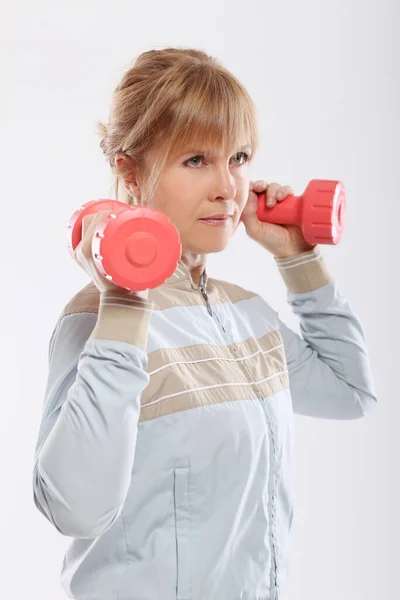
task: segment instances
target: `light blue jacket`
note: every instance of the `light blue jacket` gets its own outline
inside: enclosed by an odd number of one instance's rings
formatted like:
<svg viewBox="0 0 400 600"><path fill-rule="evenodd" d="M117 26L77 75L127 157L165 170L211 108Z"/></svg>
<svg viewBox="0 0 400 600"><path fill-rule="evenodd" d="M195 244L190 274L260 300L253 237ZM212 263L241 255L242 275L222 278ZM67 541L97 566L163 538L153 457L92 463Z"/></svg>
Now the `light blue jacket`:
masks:
<svg viewBox="0 0 400 600"><path fill-rule="evenodd" d="M357 419L375 407L376 397L362 327L330 275L318 246L311 252L276 262L288 289L288 301L300 321L301 336L289 329L261 296L234 284L210 278L205 272L199 288L181 261L173 275L160 287L150 291L149 301L130 306L111 293L101 295L91 283L70 300L55 326L49 349L49 372L33 470L34 501L38 509L61 534L73 538L62 563L61 584L68 597L78 600L279 600L288 572L288 557L293 510L291 484L293 413L328 419Z"/></svg>

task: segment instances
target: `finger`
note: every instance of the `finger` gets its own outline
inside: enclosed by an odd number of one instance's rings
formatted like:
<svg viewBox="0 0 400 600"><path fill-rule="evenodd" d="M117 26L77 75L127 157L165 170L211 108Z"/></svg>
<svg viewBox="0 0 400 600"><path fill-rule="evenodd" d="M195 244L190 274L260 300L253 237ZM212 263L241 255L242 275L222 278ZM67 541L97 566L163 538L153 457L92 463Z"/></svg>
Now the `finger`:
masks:
<svg viewBox="0 0 400 600"><path fill-rule="evenodd" d="M92 220L94 219L95 215L96 214L89 214L85 216L84 216L82 220L82 233L81 235L82 239L83 239L87 231Z"/></svg>
<svg viewBox="0 0 400 600"><path fill-rule="evenodd" d="M104 221L104 226L106 223L106 218L112 211L108 209L87 215L82 219L81 253L84 258L90 259L92 249L92 245L93 237L95 231L101 222Z"/></svg>
<svg viewBox="0 0 400 600"><path fill-rule="evenodd" d="M294 190L291 186L287 185L288 186L283 186L278 190L276 194L276 198L278 202L283 200L284 199L288 196L294 194Z"/></svg>
<svg viewBox="0 0 400 600"><path fill-rule="evenodd" d="M273 207L276 203L276 194L278 190L279 190L281 186L279 183L274 182L270 184L269 185L267 190L266 203L268 207Z"/></svg>
<svg viewBox="0 0 400 600"><path fill-rule="evenodd" d="M82 220L82 239L89 230L93 230L104 217L104 216L113 212L109 209L86 215Z"/></svg>
<svg viewBox="0 0 400 600"><path fill-rule="evenodd" d="M257 180L259 181L254 182L253 187L252 189L258 193L262 192L266 190L268 186L268 184L266 181L262 180Z"/></svg>

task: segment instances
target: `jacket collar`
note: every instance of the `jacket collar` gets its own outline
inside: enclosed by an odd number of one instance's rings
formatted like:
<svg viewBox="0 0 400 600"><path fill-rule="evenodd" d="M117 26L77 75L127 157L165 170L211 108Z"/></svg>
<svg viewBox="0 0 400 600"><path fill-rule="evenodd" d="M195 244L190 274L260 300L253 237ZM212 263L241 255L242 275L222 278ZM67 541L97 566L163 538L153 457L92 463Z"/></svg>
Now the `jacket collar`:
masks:
<svg viewBox="0 0 400 600"><path fill-rule="evenodd" d="M163 285L174 285L178 287L185 287L188 285L197 292L200 288L193 280L189 269L182 259L179 259L177 266L175 270L170 277L166 279ZM205 267L200 279L200 285L201 283L206 291L207 289L208 275Z"/></svg>

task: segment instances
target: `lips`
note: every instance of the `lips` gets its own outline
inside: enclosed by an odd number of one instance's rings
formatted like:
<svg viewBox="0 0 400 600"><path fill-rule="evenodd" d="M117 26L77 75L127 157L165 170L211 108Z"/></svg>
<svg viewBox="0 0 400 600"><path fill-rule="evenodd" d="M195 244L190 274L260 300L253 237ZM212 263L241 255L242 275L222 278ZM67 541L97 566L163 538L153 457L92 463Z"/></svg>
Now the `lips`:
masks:
<svg viewBox="0 0 400 600"><path fill-rule="evenodd" d="M204 218L199 219L202 220L208 220L206 221L213 220L226 220L232 216L230 215L224 215L222 216L212 216Z"/></svg>

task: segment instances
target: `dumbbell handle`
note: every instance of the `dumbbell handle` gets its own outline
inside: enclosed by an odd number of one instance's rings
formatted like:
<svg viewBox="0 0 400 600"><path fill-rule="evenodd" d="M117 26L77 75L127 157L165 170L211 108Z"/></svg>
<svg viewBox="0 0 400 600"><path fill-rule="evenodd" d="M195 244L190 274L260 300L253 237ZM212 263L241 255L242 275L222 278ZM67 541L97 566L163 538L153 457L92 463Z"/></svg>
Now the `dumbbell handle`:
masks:
<svg viewBox="0 0 400 600"><path fill-rule="evenodd" d="M301 227L302 221L303 206L302 205L302 196L298 196L292 195L285 198L282 203L278 202L274 207L266 207L266 193L262 193L258 195L258 210L257 215L260 220L271 223L284 225L290 225L292 224Z"/></svg>
<svg viewBox="0 0 400 600"><path fill-rule="evenodd" d="M266 207L266 193L258 194L257 216L261 221L284 225L296 225L300 227L307 242L311 244L337 244L343 235L346 212L346 197L343 183L339 181L327 180L311 180L302 196L290 196L272 207Z"/></svg>

